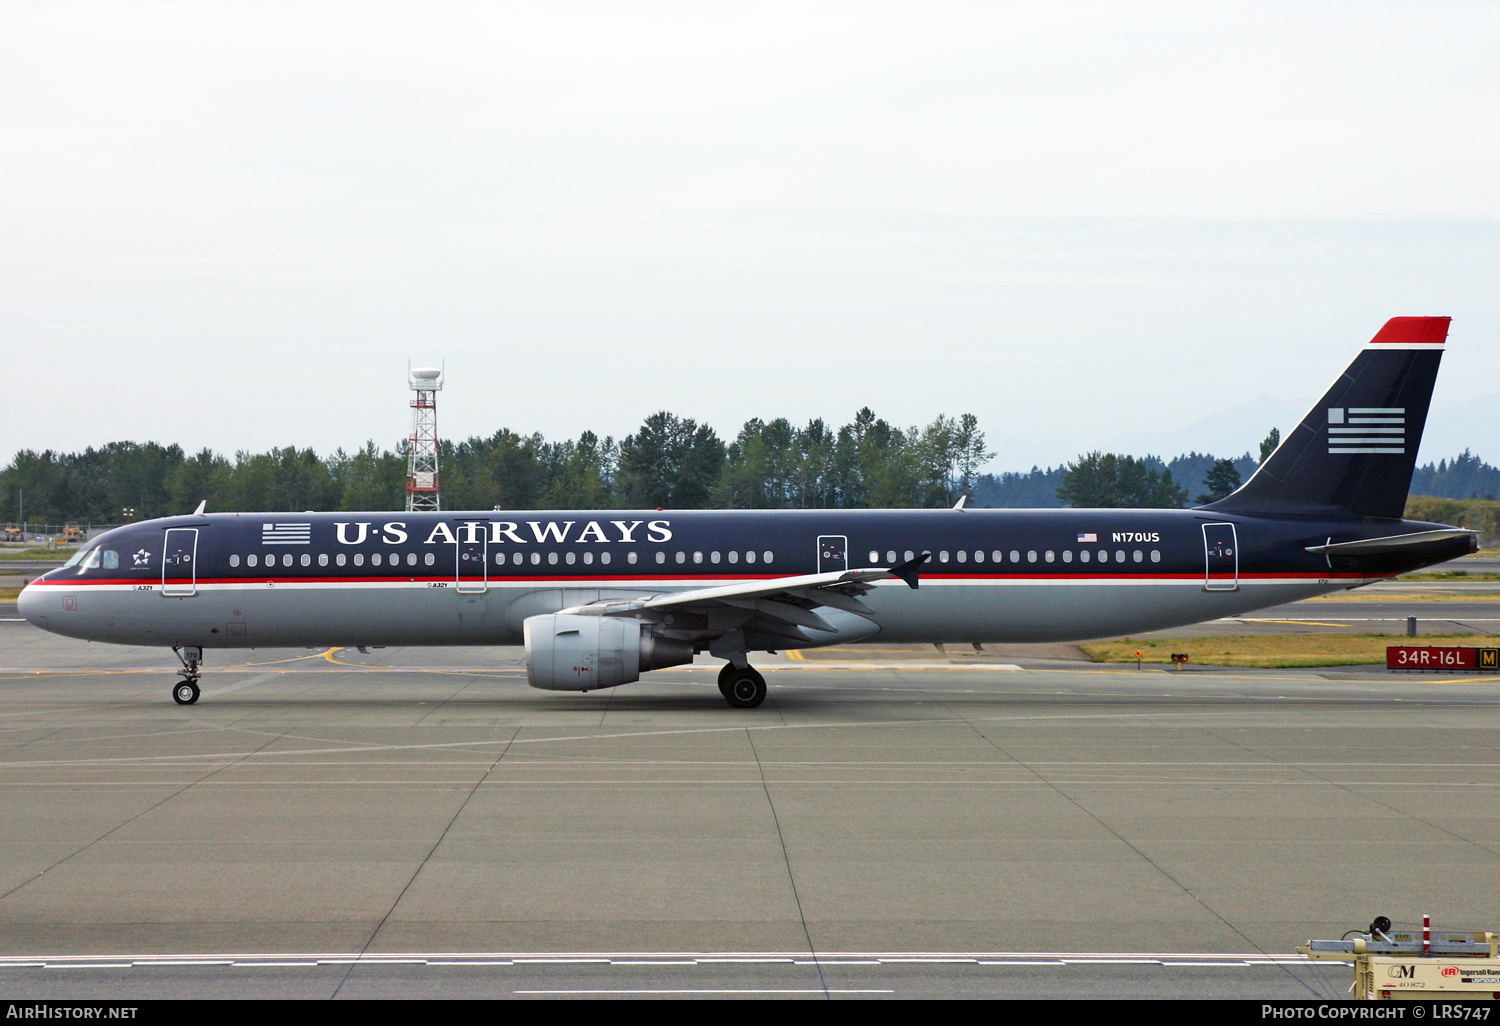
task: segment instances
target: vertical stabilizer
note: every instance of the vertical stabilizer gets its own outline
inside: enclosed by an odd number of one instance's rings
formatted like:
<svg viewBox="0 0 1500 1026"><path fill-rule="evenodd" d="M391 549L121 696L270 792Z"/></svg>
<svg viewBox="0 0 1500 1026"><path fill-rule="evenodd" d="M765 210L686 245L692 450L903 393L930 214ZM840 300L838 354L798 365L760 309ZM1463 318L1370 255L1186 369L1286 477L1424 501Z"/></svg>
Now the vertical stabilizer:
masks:
<svg viewBox="0 0 1500 1026"><path fill-rule="evenodd" d="M1451 317L1399 317L1389 320L1273 454L1238 491L1203 508L1224 512L1350 512L1363 516L1398 518L1402 516Z"/></svg>

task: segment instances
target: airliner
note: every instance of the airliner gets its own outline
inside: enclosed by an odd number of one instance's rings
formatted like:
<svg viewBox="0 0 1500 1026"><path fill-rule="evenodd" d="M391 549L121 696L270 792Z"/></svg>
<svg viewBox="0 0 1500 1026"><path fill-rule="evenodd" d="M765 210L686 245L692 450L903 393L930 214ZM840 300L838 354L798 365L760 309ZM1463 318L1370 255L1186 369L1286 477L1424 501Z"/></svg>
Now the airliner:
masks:
<svg viewBox="0 0 1500 1026"><path fill-rule="evenodd" d="M631 683L648 671L690 663L701 653L723 662L718 685L730 706L754 709L766 698L766 684L749 660L754 653L866 642L982 643L1072 641L1187 625L1368 584L1476 551L1476 532L1402 517L1450 318L1398 317L1387 322L1248 482L1224 499L1191 509L908 509L208 513L163 518L110 530L22 590L18 609L30 624L67 637L122 644L171 646L182 666L171 692L179 705L197 702L205 651L261 646L524 645L529 684L540 689L584 692Z"/></svg>

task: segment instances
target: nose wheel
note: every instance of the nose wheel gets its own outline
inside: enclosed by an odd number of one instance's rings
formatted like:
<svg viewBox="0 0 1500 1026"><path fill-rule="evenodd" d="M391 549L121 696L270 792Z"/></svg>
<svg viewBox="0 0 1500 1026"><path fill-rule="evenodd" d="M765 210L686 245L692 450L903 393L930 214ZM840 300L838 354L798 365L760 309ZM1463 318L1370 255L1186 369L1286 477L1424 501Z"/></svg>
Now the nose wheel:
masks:
<svg viewBox="0 0 1500 1026"><path fill-rule="evenodd" d="M726 701L734 708L756 708L762 704L767 694L766 684L761 674L751 667L737 668L730 664L725 666L719 675L718 686Z"/></svg>
<svg viewBox="0 0 1500 1026"><path fill-rule="evenodd" d="M202 648L192 646L184 647L173 646L173 650L184 667L178 672L182 679L172 687L172 695L175 702L180 705L191 705L197 702L201 693L198 684L201 676L199 669L202 659Z"/></svg>

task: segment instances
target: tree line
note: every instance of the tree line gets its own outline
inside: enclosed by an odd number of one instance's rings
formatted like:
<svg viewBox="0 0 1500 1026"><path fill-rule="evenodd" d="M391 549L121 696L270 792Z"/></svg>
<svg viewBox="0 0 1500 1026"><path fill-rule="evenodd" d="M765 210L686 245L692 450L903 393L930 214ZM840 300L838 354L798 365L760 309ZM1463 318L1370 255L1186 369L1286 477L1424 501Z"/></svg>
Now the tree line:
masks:
<svg viewBox="0 0 1500 1026"><path fill-rule="evenodd" d="M837 429L817 418L799 427L784 419L749 421L727 442L707 426L662 410L620 441L588 432L561 442L501 429L490 436L440 442L440 479L444 509L773 508L942 508L968 495L971 505L995 507L1174 507L1212 501L1230 493L1273 451L1280 438L1274 428L1254 455L1230 459L1194 452L1167 461L1092 451L1065 465L1022 473L982 474L978 469L993 457L975 415L939 416L923 427L899 428L865 408ZM322 458L310 448L286 447L228 457L208 449L189 455L178 444L116 442L74 453L22 451L0 471L0 521L119 523L128 508L136 520L189 512L204 500L210 509L261 512L317 510L397 510L406 504L407 443L386 450L372 440L351 453L341 448ZM1455 459L1417 469L1413 490L1457 499L1500 492L1500 471L1467 452Z"/></svg>
<svg viewBox="0 0 1500 1026"><path fill-rule="evenodd" d="M440 487L444 509L943 507L974 491L981 466L992 458L975 415L939 416L924 427L897 427L864 408L848 424L834 428L818 418L799 428L785 419L751 420L727 443L710 427L665 411L650 415L638 430L618 440L585 431L576 439L555 441L502 428L491 436L439 442ZM388 450L371 441L351 453L341 448L322 458L310 448L286 447L259 453L240 451L231 459L208 449L189 455L176 444L116 442L74 453L22 451L0 472L0 518L47 522L117 523L129 508L137 520L188 512L205 500L210 509L254 512L402 509L406 500L407 443Z"/></svg>

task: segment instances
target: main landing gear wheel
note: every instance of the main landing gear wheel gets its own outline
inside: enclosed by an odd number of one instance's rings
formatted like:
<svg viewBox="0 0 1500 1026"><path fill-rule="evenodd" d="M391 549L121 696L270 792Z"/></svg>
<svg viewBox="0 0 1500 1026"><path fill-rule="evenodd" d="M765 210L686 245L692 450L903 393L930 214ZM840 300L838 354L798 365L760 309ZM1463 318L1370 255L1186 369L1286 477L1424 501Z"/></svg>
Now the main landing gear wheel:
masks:
<svg viewBox="0 0 1500 1026"><path fill-rule="evenodd" d="M200 690L196 682L189 680L182 680L173 687L173 697L175 702L180 705L188 705L196 703L200 696Z"/></svg>
<svg viewBox="0 0 1500 1026"><path fill-rule="evenodd" d="M726 701L732 706L738 708L756 708L762 704L767 694L766 684L762 676L751 667L736 668L729 664L719 675L719 687Z"/></svg>

